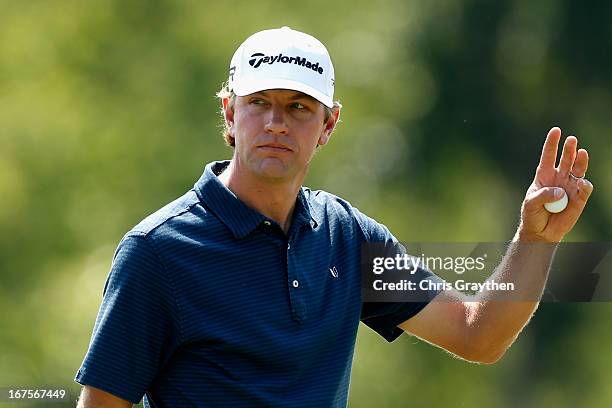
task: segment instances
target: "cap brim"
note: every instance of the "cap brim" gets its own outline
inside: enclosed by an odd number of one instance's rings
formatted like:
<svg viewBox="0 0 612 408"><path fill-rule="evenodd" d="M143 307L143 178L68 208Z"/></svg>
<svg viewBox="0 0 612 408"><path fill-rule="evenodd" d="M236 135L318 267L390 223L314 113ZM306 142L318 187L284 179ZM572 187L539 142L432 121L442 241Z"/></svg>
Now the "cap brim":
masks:
<svg viewBox="0 0 612 408"><path fill-rule="evenodd" d="M332 108L333 106L333 102L332 98L309 86L300 82L286 79L258 79L246 84L239 84L232 89L234 93L239 96L245 96L257 92L273 89L287 89L302 92L316 99L327 107ZM242 82L249 82L242 79Z"/></svg>

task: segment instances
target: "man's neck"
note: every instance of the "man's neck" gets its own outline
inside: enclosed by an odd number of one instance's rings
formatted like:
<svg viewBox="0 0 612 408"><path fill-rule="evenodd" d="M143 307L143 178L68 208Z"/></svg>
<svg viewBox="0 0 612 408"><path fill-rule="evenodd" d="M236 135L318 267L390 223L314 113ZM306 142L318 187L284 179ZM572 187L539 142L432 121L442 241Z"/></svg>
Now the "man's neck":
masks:
<svg viewBox="0 0 612 408"><path fill-rule="evenodd" d="M278 223L286 234L289 230L298 192L301 186L304 177L299 177L287 182L272 182L255 176L246 171L241 171L235 166L235 162L233 159L226 169L218 176L220 181L242 201L250 207Z"/></svg>

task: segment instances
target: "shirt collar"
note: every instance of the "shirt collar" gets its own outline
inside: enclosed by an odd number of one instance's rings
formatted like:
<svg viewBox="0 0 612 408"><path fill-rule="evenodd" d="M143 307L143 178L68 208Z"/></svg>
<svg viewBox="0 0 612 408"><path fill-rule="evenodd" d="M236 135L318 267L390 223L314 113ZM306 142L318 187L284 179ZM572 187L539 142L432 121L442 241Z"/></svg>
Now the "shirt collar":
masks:
<svg viewBox="0 0 612 408"><path fill-rule="evenodd" d="M194 188L201 202L207 206L232 232L236 238L243 238L259 226L267 218L262 214L248 206L243 202L216 177L229 165L230 161L214 161L208 164L199 180L195 183ZM319 224L313 216L314 213L301 187L298 193L291 226L291 230L307 225L313 228Z"/></svg>

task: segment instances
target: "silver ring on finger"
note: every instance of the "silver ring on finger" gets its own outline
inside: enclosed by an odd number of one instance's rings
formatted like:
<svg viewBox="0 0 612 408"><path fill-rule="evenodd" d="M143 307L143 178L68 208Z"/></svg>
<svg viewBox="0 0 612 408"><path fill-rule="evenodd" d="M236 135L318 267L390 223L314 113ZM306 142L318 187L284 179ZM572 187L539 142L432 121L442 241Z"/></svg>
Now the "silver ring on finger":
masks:
<svg viewBox="0 0 612 408"><path fill-rule="evenodd" d="M579 177L575 175L571 172L569 173L571 177L575 180L584 179L585 177L585 175L584 175L580 177Z"/></svg>

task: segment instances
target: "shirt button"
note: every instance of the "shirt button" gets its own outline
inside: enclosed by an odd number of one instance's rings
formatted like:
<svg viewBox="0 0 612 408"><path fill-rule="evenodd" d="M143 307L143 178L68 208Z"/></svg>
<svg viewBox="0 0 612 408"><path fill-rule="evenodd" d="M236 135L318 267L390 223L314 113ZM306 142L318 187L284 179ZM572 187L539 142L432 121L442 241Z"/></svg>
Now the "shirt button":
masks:
<svg viewBox="0 0 612 408"><path fill-rule="evenodd" d="M291 246L288 242L287 246L287 250L288 250L292 247Z"/></svg>
<svg viewBox="0 0 612 408"><path fill-rule="evenodd" d="M299 285L299 284L298 280L293 280L293 287L297 288Z"/></svg>
<svg viewBox="0 0 612 408"><path fill-rule="evenodd" d="M271 222L267 220L266 220L262 222L264 223L263 224L268 227L271 226Z"/></svg>

